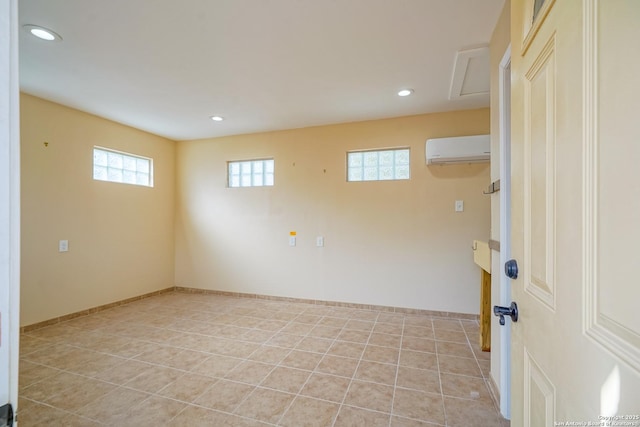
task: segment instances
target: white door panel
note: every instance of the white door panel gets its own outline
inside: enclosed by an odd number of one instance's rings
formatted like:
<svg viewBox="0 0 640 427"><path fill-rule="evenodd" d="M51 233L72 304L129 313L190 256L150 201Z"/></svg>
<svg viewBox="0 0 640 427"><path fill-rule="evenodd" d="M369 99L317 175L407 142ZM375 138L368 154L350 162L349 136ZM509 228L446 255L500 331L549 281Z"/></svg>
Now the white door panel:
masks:
<svg viewBox="0 0 640 427"><path fill-rule="evenodd" d="M640 427L640 317L637 313L640 294L636 270L640 232L640 128L637 113L640 109L640 25L640 2L636 0L546 0L534 21L534 0L512 1L512 255L519 262L520 276L512 282L512 296L520 311L519 321L512 324L512 426L546 426L562 422L599 422L603 416L628 417Z"/></svg>

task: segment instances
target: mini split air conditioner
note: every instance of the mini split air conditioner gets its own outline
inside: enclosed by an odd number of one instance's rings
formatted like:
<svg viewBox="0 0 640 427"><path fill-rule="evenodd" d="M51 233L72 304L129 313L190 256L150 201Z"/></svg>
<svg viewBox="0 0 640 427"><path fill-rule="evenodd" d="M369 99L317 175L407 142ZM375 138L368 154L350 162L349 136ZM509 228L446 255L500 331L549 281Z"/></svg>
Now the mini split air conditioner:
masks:
<svg viewBox="0 0 640 427"><path fill-rule="evenodd" d="M427 165L434 164L476 163L490 161L490 135L476 135L474 136L452 137L445 138L429 139L426 142L426 161Z"/></svg>

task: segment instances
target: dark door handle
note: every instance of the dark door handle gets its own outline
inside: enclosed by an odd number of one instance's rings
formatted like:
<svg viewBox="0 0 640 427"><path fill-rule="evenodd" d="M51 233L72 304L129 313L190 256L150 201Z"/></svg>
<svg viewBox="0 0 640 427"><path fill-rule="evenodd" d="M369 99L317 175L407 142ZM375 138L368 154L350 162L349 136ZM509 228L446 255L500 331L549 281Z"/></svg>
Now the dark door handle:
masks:
<svg viewBox="0 0 640 427"><path fill-rule="evenodd" d="M508 277L512 279L517 279L518 275L518 268L517 261L514 259L510 259L512 260L507 261L504 266L505 274Z"/></svg>
<svg viewBox="0 0 640 427"><path fill-rule="evenodd" d="M500 325L505 325L505 316L510 316L513 322L517 322L518 318L518 308L516 302L511 302L510 307L498 306L493 306L494 315L500 317L499 321Z"/></svg>

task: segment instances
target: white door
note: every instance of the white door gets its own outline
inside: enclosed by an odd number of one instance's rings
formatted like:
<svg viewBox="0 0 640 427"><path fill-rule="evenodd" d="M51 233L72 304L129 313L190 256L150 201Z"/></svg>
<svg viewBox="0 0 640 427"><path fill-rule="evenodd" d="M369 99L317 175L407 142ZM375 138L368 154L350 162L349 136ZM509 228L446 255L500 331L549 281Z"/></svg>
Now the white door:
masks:
<svg viewBox="0 0 640 427"><path fill-rule="evenodd" d="M0 425L6 425L8 405L15 409L17 404L18 393L19 275L19 214L20 210L19 187L19 164L18 101L19 94L17 64L17 0L0 0L0 409Z"/></svg>
<svg viewBox="0 0 640 427"><path fill-rule="evenodd" d="M513 0L512 7L512 255L519 265L518 279L512 281L512 298L519 306L519 320L512 323L512 426L597 425L640 425L640 283L638 265L640 241L640 0ZM617 423L606 423L608 417L618 417Z"/></svg>

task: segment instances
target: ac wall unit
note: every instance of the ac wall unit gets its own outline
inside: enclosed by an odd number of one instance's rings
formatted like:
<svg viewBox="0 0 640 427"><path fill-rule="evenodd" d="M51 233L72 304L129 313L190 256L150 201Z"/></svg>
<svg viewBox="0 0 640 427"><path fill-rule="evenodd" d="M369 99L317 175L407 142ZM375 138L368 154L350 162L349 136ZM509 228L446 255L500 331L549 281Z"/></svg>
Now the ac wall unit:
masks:
<svg viewBox="0 0 640 427"><path fill-rule="evenodd" d="M428 165L433 164L477 163L490 161L490 135L476 135L474 136L452 137L445 138L429 139L426 142L426 161Z"/></svg>

